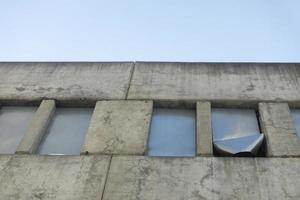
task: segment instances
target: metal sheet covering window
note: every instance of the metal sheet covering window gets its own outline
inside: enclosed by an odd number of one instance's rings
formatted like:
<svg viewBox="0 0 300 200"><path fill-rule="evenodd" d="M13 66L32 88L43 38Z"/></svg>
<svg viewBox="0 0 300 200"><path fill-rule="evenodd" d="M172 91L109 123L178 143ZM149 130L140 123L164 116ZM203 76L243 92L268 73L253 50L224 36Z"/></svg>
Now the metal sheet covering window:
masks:
<svg viewBox="0 0 300 200"><path fill-rule="evenodd" d="M236 155L240 154L245 155L256 155L259 149L262 144L264 137L260 132L259 126L255 110L245 109L212 109L212 117L213 139L214 147L215 151L221 155Z"/></svg>
<svg viewBox="0 0 300 200"><path fill-rule="evenodd" d="M81 146L84 141L85 137L89 124L93 109L87 108L57 108L54 115L52 120L42 141L39 147L38 152L40 154L50 154L54 155L58 154L69 155L79 155L80 153Z"/></svg>
<svg viewBox="0 0 300 200"><path fill-rule="evenodd" d="M294 125L296 129L297 133L297 135L300 141L300 109L296 109L291 111L293 119Z"/></svg>
<svg viewBox="0 0 300 200"><path fill-rule="evenodd" d="M153 156L195 156L195 134L196 130L195 115L195 110L181 109L170 109L158 108L154 109L152 117L151 128L148 145L148 155Z"/></svg>
<svg viewBox="0 0 300 200"><path fill-rule="evenodd" d="M10 106L6 106L1 108L0 109L0 153L3 154L14 154L21 140L25 133L37 108L38 107L22 107Z"/></svg>

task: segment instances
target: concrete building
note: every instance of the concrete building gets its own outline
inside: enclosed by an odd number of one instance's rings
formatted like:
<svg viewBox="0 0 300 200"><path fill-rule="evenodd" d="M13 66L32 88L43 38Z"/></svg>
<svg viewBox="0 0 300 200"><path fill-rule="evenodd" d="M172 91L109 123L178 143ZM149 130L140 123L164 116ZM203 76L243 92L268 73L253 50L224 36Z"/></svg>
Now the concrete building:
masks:
<svg viewBox="0 0 300 200"><path fill-rule="evenodd" d="M92 63L0 63L0 200L48 200L52 199L67 200L156 200L245 199L300 199L300 140L297 136L297 112L300 105L300 64L260 63L158 63L152 62ZM222 157L215 154L213 144L212 110L216 108L225 108L251 109L256 111L260 130L266 137L260 154L255 157ZM179 109L189 109L195 111L194 155L186 157L178 156L149 156L149 137L153 114L157 108ZM176 144L182 142L174 140Z"/></svg>

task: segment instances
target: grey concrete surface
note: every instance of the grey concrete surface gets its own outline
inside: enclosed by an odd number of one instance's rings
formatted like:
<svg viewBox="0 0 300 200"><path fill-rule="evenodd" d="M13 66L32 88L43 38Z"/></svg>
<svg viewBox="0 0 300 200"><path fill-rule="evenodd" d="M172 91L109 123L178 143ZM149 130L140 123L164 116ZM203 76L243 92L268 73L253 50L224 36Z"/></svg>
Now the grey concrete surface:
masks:
<svg viewBox="0 0 300 200"><path fill-rule="evenodd" d="M7 200L73 200L100 200L102 195L110 160L109 156L55 156L37 156L29 155L7 156L2 155L0 158L0 168L3 168L0 172L0 199Z"/></svg>
<svg viewBox="0 0 300 200"><path fill-rule="evenodd" d="M48 200L52 199L65 200L85 199L90 200L105 200L149 200L172 199L176 200L223 199L300 199L300 146L287 104L263 103L259 104L261 127L267 138L267 158L223 158L210 156L209 132L209 103L197 103L198 120L198 157L193 158L143 157L134 154L145 154L152 111L152 99L156 105L164 107L181 107L195 108L195 101L209 101L214 107L223 106L238 106L256 108L258 101L286 102L296 107L300 107L300 64L288 64L172 63L136 63L133 74L133 63L0 63L0 105L12 105L16 102L28 105L34 104L43 99L55 99L58 106L65 104L71 106L73 101L79 102L75 106L92 105L99 100L95 111L82 153L101 154L124 154L113 157L110 167L110 156L99 155L65 156L17 155L0 155L0 200ZM43 119L38 119L35 134L30 134L20 152L33 152L37 141L43 131ZM100 100L119 100L117 101L99 101ZM122 101L127 97L131 101Z"/></svg>
<svg viewBox="0 0 300 200"><path fill-rule="evenodd" d="M190 200L211 199L229 199L233 200L248 199L270 199L274 200L291 199L300 199L300 193L299 189L300 179L300 158L225 158L207 157L185 158L164 158L115 156L112 160L110 170L105 189L103 200L141 200L164 199L181 200L186 199Z"/></svg>
<svg viewBox="0 0 300 200"><path fill-rule="evenodd" d="M21 153L19 154L25 153L26 155L26 153L30 154L35 153L44 135L49 123L50 122L55 111L55 101L53 100L43 100L41 104L33 117L33 118L31 122L27 131L23 137L17 149L16 153Z"/></svg>
<svg viewBox="0 0 300 200"><path fill-rule="evenodd" d="M211 117L211 106L210 102L197 102L197 122L196 120L197 128L197 134L196 138L197 142L197 155L212 156L213 154L212 134Z"/></svg>
<svg viewBox="0 0 300 200"><path fill-rule="evenodd" d="M128 88L131 72L133 68L133 63L79 63L0 63L0 100L16 100L29 101L38 100L45 98L55 99L60 101L67 100L95 101L101 99L125 99Z"/></svg>
<svg viewBox="0 0 300 200"><path fill-rule="evenodd" d="M5 170L6 164L10 161L10 157L11 159L12 155L2 155L1 153L0 158L0 173L4 168Z"/></svg>
<svg viewBox="0 0 300 200"><path fill-rule="evenodd" d="M282 157L287 156L300 156L300 141L297 136L295 128L293 124L293 120L290 112L288 104L284 103L260 103L259 105L260 121L262 132L265 133L267 146L267 156L278 156Z"/></svg>
<svg viewBox="0 0 300 200"><path fill-rule="evenodd" d="M219 63L220 64L209 63L136 63L134 72L128 96L128 99L144 99L177 100L201 100L226 101L230 100L249 101L270 100L274 101L287 100L291 101L300 100L299 80L300 72L299 64L245 64Z"/></svg>
<svg viewBox="0 0 300 200"><path fill-rule="evenodd" d="M151 118L153 104L152 101L98 101L95 108L87 134L81 152L83 154L87 153L94 154L135 154L142 155L146 152L147 141Z"/></svg>

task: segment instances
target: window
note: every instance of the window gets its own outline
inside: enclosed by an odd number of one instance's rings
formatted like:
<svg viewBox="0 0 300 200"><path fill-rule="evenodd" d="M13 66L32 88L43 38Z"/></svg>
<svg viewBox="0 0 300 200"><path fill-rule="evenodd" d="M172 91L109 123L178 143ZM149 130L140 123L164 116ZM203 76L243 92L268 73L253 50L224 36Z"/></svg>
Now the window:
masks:
<svg viewBox="0 0 300 200"><path fill-rule="evenodd" d="M300 139L300 109L296 109L298 110L293 110L291 111L294 123L294 127L295 126L298 138Z"/></svg>
<svg viewBox="0 0 300 200"><path fill-rule="evenodd" d="M42 141L38 150L38 154L56 154L75 155L79 155L80 153L81 146L84 141L85 137L89 124L90 119L93 111L93 109L85 108L57 108L54 115L52 120Z"/></svg>
<svg viewBox="0 0 300 200"><path fill-rule="evenodd" d="M35 112L37 108L35 107L20 107L10 106L6 106L1 108L0 109L0 153L5 154L14 154L23 136L26 132L28 127Z"/></svg>
<svg viewBox="0 0 300 200"><path fill-rule="evenodd" d="M152 117L151 125L151 129L149 137L148 148L148 155L153 156L195 156L196 149L195 138L196 127L195 120L195 110L173 109L165 109L154 109Z"/></svg>
<svg viewBox="0 0 300 200"><path fill-rule="evenodd" d="M260 131L255 110L241 109L212 109L212 118L213 138L214 150L217 155L256 155L260 148L264 139L264 135L260 133Z"/></svg>

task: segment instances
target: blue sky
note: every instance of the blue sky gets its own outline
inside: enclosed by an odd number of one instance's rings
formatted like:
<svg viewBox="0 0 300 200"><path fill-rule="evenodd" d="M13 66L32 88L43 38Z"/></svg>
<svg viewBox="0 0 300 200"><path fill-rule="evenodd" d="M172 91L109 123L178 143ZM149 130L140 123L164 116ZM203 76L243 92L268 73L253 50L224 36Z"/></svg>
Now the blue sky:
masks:
<svg viewBox="0 0 300 200"><path fill-rule="evenodd" d="M300 0L294 0L195 0L109 0L105 1L97 0L21 0L17 1L7 0L0 0L0 61L183 61L206 62L300 62Z"/></svg>

